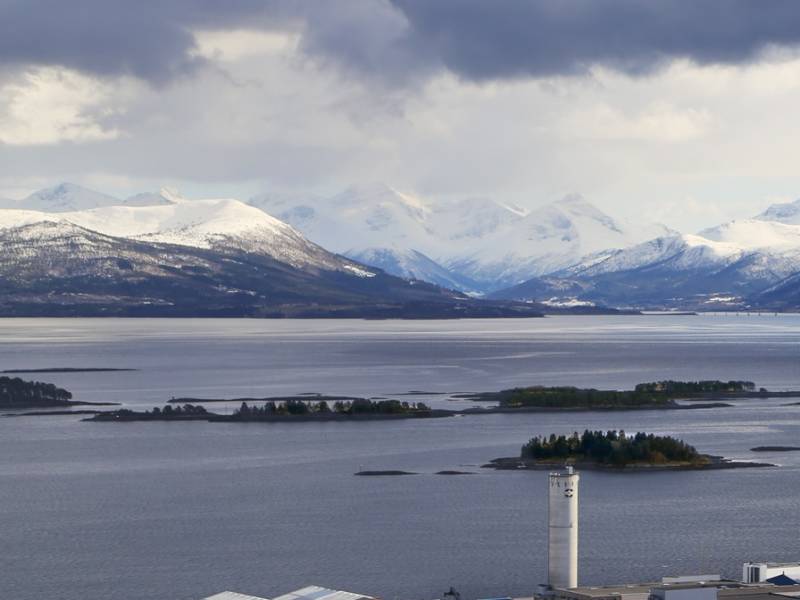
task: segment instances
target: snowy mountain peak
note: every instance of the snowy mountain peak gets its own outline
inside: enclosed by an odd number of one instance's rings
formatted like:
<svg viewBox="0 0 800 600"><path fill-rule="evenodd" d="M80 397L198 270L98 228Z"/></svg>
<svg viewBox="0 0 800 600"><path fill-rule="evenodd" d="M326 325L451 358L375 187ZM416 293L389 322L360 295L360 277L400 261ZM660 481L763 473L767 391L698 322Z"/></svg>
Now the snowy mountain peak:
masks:
<svg viewBox="0 0 800 600"><path fill-rule="evenodd" d="M589 202L581 194L571 194L555 202L550 206L559 210L574 218L582 218L593 219L609 230L622 234L624 227L608 215Z"/></svg>
<svg viewBox="0 0 800 600"><path fill-rule="evenodd" d="M708 240L729 244L743 250L767 249L780 250L791 248L800 248L800 225L793 225L771 220L749 219L736 220L702 231L699 235Z"/></svg>
<svg viewBox="0 0 800 600"><path fill-rule="evenodd" d="M188 201L173 188L163 187L156 193L147 192L137 194L128 198L122 203L126 206L154 206L175 204Z"/></svg>
<svg viewBox="0 0 800 600"><path fill-rule="evenodd" d="M250 203L275 214L324 247L381 267L395 275L423 277L423 272L431 281L442 282L446 279L469 282L458 287L463 290L493 290L566 267L586 254L611 248L622 248L669 232L664 226L629 226L608 216L579 195L572 195L532 211L484 197L429 200L400 191L385 184L354 185L332 198L298 198L293 200L265 195L252 199Z"/></svg>
<svg viewBox="0 0 800 600"><path fill-rule="evenodd" d="M76 184L65 182L55 186L43 189L33 193L16 204L16 208L49 212L63 212L89 209L120 204L120 200L111 196L85 188Z"/></svg>
<svg viewBox="0 0 800 600"><path fill-rule="evenodd" d="M424 201L412 194L401 192L383 183L370 183L351 186L343 192L335 196L328 201L331 205L353 217L364 218L371 227L377 229L385 228L399 220L411 219L420 222L426 221L431 211Z"/></svg>
<svg viewBox="0 0 800 600"><path fill-rule="evenodd" d="M175 204L186 201L186 199L177 189L165 186L159 190L159 196L165 200L170 203Z"/></svg>
<svg viewBox="0 0 800 600"><path fill-rule="evenodd" d="M224 252L243 252L269 256L279 261L298 268L310 267L345 272L349 275L364 277L363 269L358 265L334 255L306 239L292 227L260 210L233 199L214 199L189 201L151 206L106 206L86 210L54 213L13 209L0 210L0 230L6 232L45 226L47 231L77 228L119 239L193 247Z"/></svg>
<svg viewBox="0 0 800 600"><path fill-rule="evenodd" d="M780 222L786 224L800 225L800 199L786 203L779 203L771 205L768 209L755 217L755 220Z"/></svg>

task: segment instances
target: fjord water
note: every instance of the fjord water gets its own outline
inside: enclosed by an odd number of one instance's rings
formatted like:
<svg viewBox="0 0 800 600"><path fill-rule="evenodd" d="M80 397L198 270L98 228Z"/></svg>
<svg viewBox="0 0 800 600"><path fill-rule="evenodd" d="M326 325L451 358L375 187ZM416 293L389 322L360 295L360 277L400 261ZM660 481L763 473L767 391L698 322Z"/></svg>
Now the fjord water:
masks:
<svg viewBox="0 0 800 600"><path fill-rule="evenodd" d="M580 581L589 584L656 579L664 575L719 572L737 578L743 560L799 560L800 453L762 455L748 451L755 445L800 445L800 406L787 406L793 399L737 400L731 408L693 411L499 415L391 422L259 424L163 423L84 423L76 416L0 418L0 547L5 562L0 582L0 598L120 599L196 599L227 588L268 597L312 583L395 599L434 598L452 584L467 598L530 594L546 573L546 472L488 472L477 467L493 457L513 455L533 435L605 427L675 435L712 454L780 463L778 468L639 474L583 473L581 493ZM524 320L418 321L340 321L24 319L0 320L0 368L114 367L139 369L129 372L40 374L34 377L68 387L78 400L117 401L134 408L160 405L172 396L232 397L317 392L396 397L407 391L447 392L491 390L530 383L624 388L651 379L742 378L773 390L800 388L800 316L560 317ZM415 470L419 475L400 477L353 477L361 468ZM452 406L445 395L418 396L439 406ZM478 472L469 476L435 475L444 468Z"/></svg>

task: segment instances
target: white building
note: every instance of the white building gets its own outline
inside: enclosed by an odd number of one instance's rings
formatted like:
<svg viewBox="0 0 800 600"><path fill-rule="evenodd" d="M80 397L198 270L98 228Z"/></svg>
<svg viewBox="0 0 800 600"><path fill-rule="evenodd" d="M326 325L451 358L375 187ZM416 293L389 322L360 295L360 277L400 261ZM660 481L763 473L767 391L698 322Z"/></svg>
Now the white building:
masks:
<svg viewBox="0 0 800 600"><path fill-rule="evenodd" d="M743 576L742 580L746 583L752 583L763 582L776 576L783 575L793 579L800 580L800 563L780 563L758 562L748 562L743 564Z"/></svg>

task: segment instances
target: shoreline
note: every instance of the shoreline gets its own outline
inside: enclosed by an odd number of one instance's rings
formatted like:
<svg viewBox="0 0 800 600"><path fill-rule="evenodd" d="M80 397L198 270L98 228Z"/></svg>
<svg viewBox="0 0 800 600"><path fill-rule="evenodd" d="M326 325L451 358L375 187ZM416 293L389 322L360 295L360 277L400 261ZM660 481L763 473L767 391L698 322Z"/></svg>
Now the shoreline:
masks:
<svg viewBox="0 0 800 600"><path fill-rule="evenodd" d="M632 464L622 466L586 461L543 461L539 462L515 457L501 457L492 460L480 467L498 470L511 470L515 471L526 470L544 471L563 468L567 464L580 470L584 470L619 473L634 473L676 471L690 471L721 470L747 468L777 467L778 465L768 463L737 461L719 456L709 455L701 455L709 462L697 463Z"/></svg>
<svg viewBox="0 0 800 600"><path fill-rule="evenodd" d="M71 407L92 406L100 406L104 407L117 406L121 406L121 403L115 402L70 401L51 404L11 404L0 406L0 415L2 415L7 411L17 411L21 410L28 411L36 411L37 416L41 412L45 412L49 409L53 409L53 414L60 409L66 414L69 414L69 411L63 410ZM24 414L26 416L34 416L34 413ZM22 414L13 416L23 416ZM114 412L112 411L102 411L105 412Z"/></svg>

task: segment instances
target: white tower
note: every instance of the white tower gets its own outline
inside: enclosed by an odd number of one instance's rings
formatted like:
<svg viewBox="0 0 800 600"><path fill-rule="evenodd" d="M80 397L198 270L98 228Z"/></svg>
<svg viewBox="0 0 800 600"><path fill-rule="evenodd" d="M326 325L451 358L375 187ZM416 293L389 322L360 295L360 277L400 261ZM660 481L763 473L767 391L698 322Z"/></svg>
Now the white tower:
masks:
<svg viewBox="0 0 800 600"><path fill-rule="evenodd" d="M548 561L548 584L553 588L577 588L578 546L578 526L579 474L568 466L565 472L554 472L549 474L549 502L548 506L549 528Z"/></svg>

